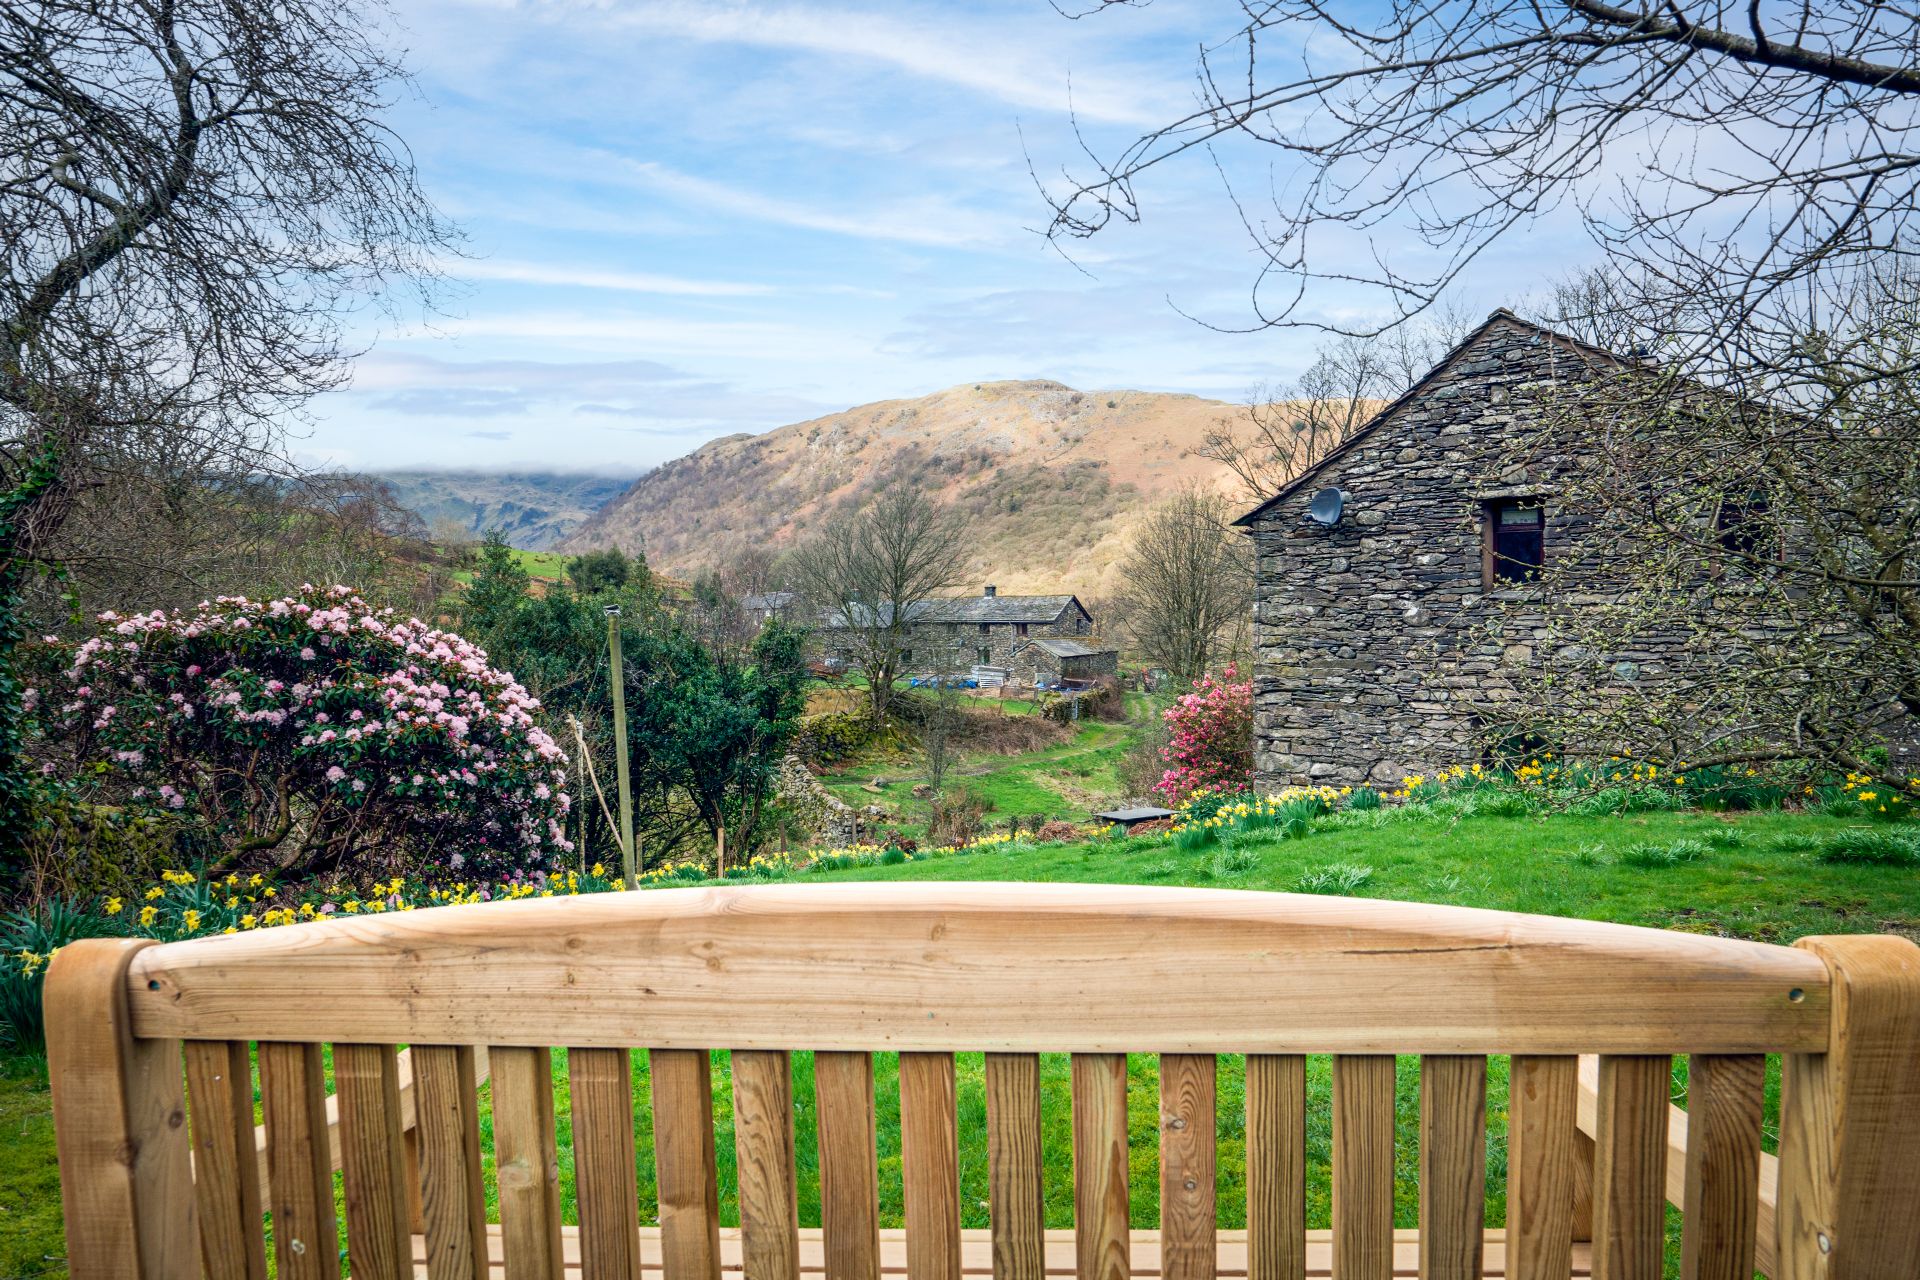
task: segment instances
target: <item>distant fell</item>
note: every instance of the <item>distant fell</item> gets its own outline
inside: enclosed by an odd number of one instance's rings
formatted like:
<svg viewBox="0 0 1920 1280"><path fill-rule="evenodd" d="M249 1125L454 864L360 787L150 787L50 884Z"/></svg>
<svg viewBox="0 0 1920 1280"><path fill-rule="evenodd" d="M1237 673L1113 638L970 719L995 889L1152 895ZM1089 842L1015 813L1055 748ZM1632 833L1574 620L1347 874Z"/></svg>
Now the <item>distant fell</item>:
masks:
<svg viewBox="0 0 1920 1280"><path fill-rule="evenodd" d="M511 545L527 550L548 550L579 526L598 508L621 493L632 483L632 477L558 472L500 472L419 469L378 473L378 478L390 484L400 504L420 515L437 540L455 536L479 539L488 529L502 529Z"/></svg>
<svg viewBox="0 0 1920 1280"><path fill-rule="evenodd" d="M727 565L749 547L784 550L837 510L897 478L924 484L968 519L969 586L992 583L1008 594L1064 590L1098 598L1118 589L1118 563L1139 520L1157 502L1190 482L1233 492L1234 480L1222 465L1197 453L1208 431L1225 421L1244 422L1246 407L1189 395L1133 391L1081 391L1051 380L968 383L919 398L878 402L758 434L727 436L644 475L565 538L558 547L573 552L612 545L645 552L654 566L684 576Z"/></svg>

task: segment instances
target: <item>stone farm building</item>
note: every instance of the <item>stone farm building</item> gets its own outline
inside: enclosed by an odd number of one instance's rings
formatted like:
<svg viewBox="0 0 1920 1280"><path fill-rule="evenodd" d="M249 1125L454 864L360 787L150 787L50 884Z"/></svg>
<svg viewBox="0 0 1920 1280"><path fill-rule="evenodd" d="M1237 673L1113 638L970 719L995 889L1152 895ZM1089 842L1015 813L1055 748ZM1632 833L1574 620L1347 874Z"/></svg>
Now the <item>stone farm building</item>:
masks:
<svg viewBox="0 0 1920 1280"><path fill-rule="evenodd" d="M1004 668L1020 680L1031 682L1036 674L1051 680L1085 678L1117 671L1117 652L1094 637L1094 622L1084 604L1073 594L1003 596L990 584L977 596L932 598L915 602L906 609L910 626L902 663L906 670L944 674L965 671L974 665ZM831 612L822 621L818 641L828 655L848 656L843 621Z"/></svg>
<svg viewBox="0 0 1920 1280"><path fill-rule="evenodd" d="M1516 467L1507 455L1520 426L1536 421L1572 386L1624 365L1620 358L1497 310L1421 380L1287 486L1235 523L1251 532L1257 557L1254 673L1256 782L1264 788L1295 782L1395 782L1407 774L1474 758L1495 722L1505 664L1533 662L1542 631L1509 603L1531 598L1523 583L1580 543L1581 526L1554 505L1551 466ZM1345 511L1331 527L1308 518L1309 503L1331 488L1343 491Z"/></svg>

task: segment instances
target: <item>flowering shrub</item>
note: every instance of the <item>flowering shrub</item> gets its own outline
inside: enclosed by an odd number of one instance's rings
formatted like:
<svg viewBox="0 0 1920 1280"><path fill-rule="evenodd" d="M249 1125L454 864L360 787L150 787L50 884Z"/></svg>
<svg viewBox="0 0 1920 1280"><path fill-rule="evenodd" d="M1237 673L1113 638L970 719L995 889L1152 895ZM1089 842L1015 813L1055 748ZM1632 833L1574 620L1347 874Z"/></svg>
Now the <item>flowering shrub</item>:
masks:
<svg viewBox="0 0 1920 1280"><path fill-rule="evenodd" d="M52 687L27 691L50 736L74 754L74 778L113 788L129 802L194 820L220 844L226 862L257 855L311 871L410 861L491 874L540 865L571 846L564 835L566 755L532 719L538 705L509 674L490 667L485 653L458 636L370 607L347 587L334 586L267 602L224 596L189 613L100 614L98 634L78 645Z"/></svg>
<svg viewBox="0 0 1920 1280"><path fill-rule="evenodd" d="M1219 680L1207 674L1194 682L1193 691L1183 695L1162 714L1169 731L1169 740L1161 755L1169 766L1154 788L1176 802L1203 790L1236 793L1249 789L1252 775L1252 683L1236 681L1237 670L1230 665Z"/></svg>

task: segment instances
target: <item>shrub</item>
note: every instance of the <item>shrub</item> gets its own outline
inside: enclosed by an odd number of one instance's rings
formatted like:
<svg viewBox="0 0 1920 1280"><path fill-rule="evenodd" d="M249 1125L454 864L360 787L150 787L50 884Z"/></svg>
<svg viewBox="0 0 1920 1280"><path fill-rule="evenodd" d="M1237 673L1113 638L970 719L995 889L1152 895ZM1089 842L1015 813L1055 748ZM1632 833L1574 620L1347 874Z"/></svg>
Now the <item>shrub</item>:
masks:
<svg viewBox="0 0 1920 1280"><path fill-rule="evenodd" d="M1857 828L1839 832L1823 841L1817 853L1819 861L1830 864L1847 865L1898 866L1907 867L1920 865L1920 837L1911 833Z"/></svg>
<svg viewBox="0 0 1920 1280"><path fill-rule="evenodd" d="M1369 786L1363 786L1353 791L1347 798L1347 807L1356 811L1365 811L1378 810L1383 806L1379 793Z"/></svg>
<svg viewBox="0 0 1920 1280"><path fill-rule="evenodd" d="M1374 875L1374 869L1364 865L1345 863L1335 863L1305 872L1295 881L1295 892L1337 895L1350 895L1368 883Z"/></svg>
<svg viewBox="0 0 1920 1280"><path fill-rule="evenodd" d="M1182 800L1200 791L1242 792L1250 785L1252 776L1252 683L1236 681L1236 668L1229 666L1219 681L1208 675L1194 682L1193 691L1182 696L1162 714L1170 733L1163 755L1168 767L1155 789L1171 799Z"/></svg>
<svg viewBox="0 0 1920 1280"><path fill-rule="evenodd" d="M1620 864L1645 869L1661 869L1697 862L1707 857L1710 851L1707 844L1697 839L1683 837L1664 845L1655 843L1641 843L1633 845L1618 855Z"/></svg>
<svg viewBox="0 0 1920 1280"><path fill-rule="evenodd" d="M884 849L880 857L880 864L889 866L903 864L909 860L909 855L907 851L896 846L890 846Z"/></svg>
<svg viewBox="0 0 1920 1280"><path fill-rule="evenodd" d="M224 596L189 613L100 614L98 633L77 646L55 685L41 691L49 751L60 751L73 765L66 784L76 792L102 790L143 812L181 815L217 843L227 861L248 858L285 867L349 866L376 858L497 872L544 864L572 846L564 833L566 755L532 719L539 705L511 675L488 666L486 654L460 637L370 606L349 588L336 586L269 601Z"/></svg>
<svg viewBox="0 0 1920 1280"><path fill-rule="evenodd" d="M927 836L928 844L961 847L978 838L983 829L985 815L992 810L992 801L970 788L961 787L948 790L932 800Z"/></svg>
<svg viewBox="0 0 1920 1280"><path fill-rule="evenodd" d="M1185 852L1194 852L1205 848L1217 842L1217 828L1204 822L1185 825L1174 830L1172 840L1174 847Z"/></svg>

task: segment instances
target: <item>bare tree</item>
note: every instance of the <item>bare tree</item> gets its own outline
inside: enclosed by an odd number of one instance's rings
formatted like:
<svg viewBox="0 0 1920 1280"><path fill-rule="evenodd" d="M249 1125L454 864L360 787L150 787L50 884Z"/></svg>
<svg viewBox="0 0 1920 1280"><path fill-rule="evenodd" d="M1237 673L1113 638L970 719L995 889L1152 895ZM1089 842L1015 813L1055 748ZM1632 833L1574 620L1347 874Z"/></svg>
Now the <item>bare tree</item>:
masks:
<svg viewBox="0 0 1920 1280"><path fill-rule="evenodd" d="M17 601L28 574L58 561L60 532L99 457L143 457L192 445L265 470L276 464L279 424L311 394L338 384L345 372L344 322L357 298L387 296L395 283L424 285L452 233L418 189L411 160L381 118L402 72L379 46L381 10L358 0L296 0L268 6L220 0L25 0L0 7L0 403L0 830L16 822L18 709L6 662L18 634Z"/></svg>
<svg viewBox="0 0 1920 1280"><path fill-rule="evenodd" d="M1245 634L1253 597L1253 576L1249 542L1229 528L1232 511L1222 496L1190 487L1156 508L1141 525L1121 566L1123 582L1122 610L1134 645L1143 658L1181 680L1192 680L1214 668L1234 647L1234 636Z"/></svg>
<svg viewBox="0 0 1920 1280"><path fill-rule="evenodd" d="M1416 382L1471 326L1450 311L1427 323L1401 326L1375 337L1338 335L1318 348L1314 361L1292 385L1261 388L1251 397L1244 425L1225 418L1209 430L1197 452L1230 468L1251 500L1262 501L1326 457L1373 417L1384 404Z"/></svg>
<svg viewBox="0 0 1920 1280"><path fill-rule="evenodd" d="M877 719L885 717L917 617L928 609L928 601L960 584L964 568L964 526L955 513L935 505L924 489L899 481L856 509L832 519L792 555L789 567L800 593L822 614L822 629L845 644L869 685L871 711Z"/></svg>
<svg viewBox="0 0 1920 1280"><path fill-rule="evenodd" d="M1754 358L1745 366L1691 371L1631 360L1546 415L1522 448L1533 457L1554 459L1556 509L1579 538L1548 564L1535 598L1514 606L1544 618L1540 666L1524 673L1504 719L1590 756L1614 751L1698 768L1788 762L1874 779L1872 790L1920 799L1920 373L1920 277L1884 268L1829 280L1821 295L1757 314L1743 328L1742 345ZM1657 351L1671 317L1727 301L1696 293L1619 315L1609 323ZM1584 281L1574 298L1619 297L1616 284Z"/></svg>
<svg viewBox="0 0 1920 1280"><path fill-rule="evenodd" d="M1055 240L1092 236L1114 221L1142 217L1136 185L1147 172L1186 158L1233 174L1236 144L1281 161L1265 181L1272 208L1239 207L1261 262L1252 297L1255 324L1310 323L1364 333L1376 325L1322 320L1316 284L1366 285L1388 323L1428 308L1493 244L1563 207L1579 213L1602 250L1657 274L1677 291L1712 273L1737 278L1708 336L1734 329L1768 298L1825 264L1912 254L1920 191L1913 111L1920 94L1920 13L1867 0L1752 0L1400 0L1358 9L1342 0L1242 0L1238 31L1202 47L1198 106L1139 137L1050 195ZM1127 0L1090 0L1085 10L1127 7Z"/></svg>

